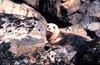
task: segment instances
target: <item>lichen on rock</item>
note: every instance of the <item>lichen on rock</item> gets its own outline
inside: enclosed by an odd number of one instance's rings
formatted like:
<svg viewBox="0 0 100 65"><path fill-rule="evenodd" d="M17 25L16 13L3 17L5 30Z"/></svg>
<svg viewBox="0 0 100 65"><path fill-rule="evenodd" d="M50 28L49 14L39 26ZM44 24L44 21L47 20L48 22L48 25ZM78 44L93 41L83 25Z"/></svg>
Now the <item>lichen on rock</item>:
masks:
<svg viewBox="0 0 100 65"><path fill-rule="evenodd" d="M20 52L22 51L18 50L20 48L22 48L22 47L26 49L26 48L30 50L32 50L32 47L42 47L46 42L46 27L47 23L44 17L38 12L33 8L32 8L29 6L23 3L15 3L11 1L7 0L3 0L3 2L0 2L0 30L1 34L0 35L0 40L3 41L10 42L12 43L11 46L12 49L10 50L13 52L15 51L16 54L17 51ZM16 51L14 50L13 50L15 47L17 50Z"/></svg>

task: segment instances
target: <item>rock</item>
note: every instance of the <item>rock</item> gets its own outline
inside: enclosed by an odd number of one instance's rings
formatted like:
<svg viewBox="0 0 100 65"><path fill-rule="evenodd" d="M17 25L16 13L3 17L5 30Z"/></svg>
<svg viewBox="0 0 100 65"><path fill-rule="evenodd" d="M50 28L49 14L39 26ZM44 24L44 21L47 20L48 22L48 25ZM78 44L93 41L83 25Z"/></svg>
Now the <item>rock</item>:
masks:
<svg viewBox="0 0 100 65"><path fill-rule="evenodd" d="M20 4L24 3L30 6L35 8L36 10L39 5L39 0L10 0L15 3Z"/></svg>
<svg viewBox="0 0 100 65"><path fill-rule="evenodd" d="M100 36L100 29L99 29L95 31L96 34L99 38Z"/></svg>
<svg viewBox="0 0 100 65"><path fill-rule="evenodd" d="M40 0L39 4L40 2L38 9L39 7L39 11L42 13L46 13L50 15L52 17L54 17L64 23L68 21L67 14L70 13L70 14L78 10L79 8L80 0L75 1L77 0ZM46 16L48 15L43 14Z"/></svg>
<svg viewBox="0 0 100 65"><path fill-rule="evenodd" d="M83 0L83 3L82 2L79 8L79 12L83 14L88 13L86 12L91 3L90 4L90 0ZM81 0L81 1L82 1L82 0Z"/></svg>
<svg viewBox="0 0 100 65"><path fill-rule="evenodd" d="M18 51L18 54L22 53L22 51L20 49L24 50L22 49L26 50L26 52L24 51L23 53L31 52L29 51L34 49L32 48L41 47L46 43L46 27L47 23L44 17L40 15L37 11L27 5L23 3L20 4L12 2L13 1L6 0L2 0L4 1L0 3L0 7L1 6L0 8L2 8L0 11L1 12L0 15L0 32L1 32L0 36L0 40L3 41L11 42L12 44L12 48L14 49L11 49L11 51L17 53ZM16 45L18 49L16 50L15 46L16 48ZM7 6L5 5L8 4Z"/></svg>
<svg viewBox="0 0 100 65"><path fill-rule="evenodd" d="M100 7L99 9L99 4L100 2L97 0L91 2L90 0L84 0L83 3L81 3L79 8L78 11L77 11L74 13L68 16L69 20L70 19L69 23L72 23L74 25L75 24L79 24L85 28L86 29L87 28L90 23L91 25L91 22L99 22L100 21L99 18L100 20L99 14L99 12L98 14Z"/></svg>
<svg viewBox="0 0 100 65"><path fill-rule="evenodd" d="M0 65L13 65L13 62L15 58L14 59L14 54L9 51L10 47L10 43L2 42L0 44Z"/></svg>
<svg viewBox="0 0 100 65"><path fill-rule="evenodd" d="M91 3L87 10L90 16L94 16L100 18L100 13L99 15L100 11L100 1L99 0L95 0L95 1L92 2L94 3Z"/></svg>
<svg viewBox="0 0 100 65"><path fill-rule="evenodd" d="M89 16L88 14L86 15L84 15L83 20L82 18L79 22L79 24L85 28L86 29L88 25L92 22L93 22Z"/></svg>
<svg viewBox="0 0 100 65"><path fill-rule="evenodd" d="M90 29L88 30L93 31L100 30L100 23L98 22L94 22L90 23L87 27L87 29Z"/></svg>
<svg viewBox="0 0 100 65"><path fill-rule="evenodd" d="M75 55L77 52L73 50L74 48L66 46L56 45L54 46L50 46L50 47L47 51L47 49L43 51L43 55L44 53L43 57L45 61L49 62L49 64L53 64L57 65L60 64L60 65L69 64L67 63L71 61L69 60L73 60L72 59ZM46 46L45 45L45 47L46 47ZM48 47L48 46L47 45L47 47ZM52 63L50 63L50 62L51 62Z"/></svg>
<svg viewBox="0 0 100 65"><path fill-rule="evenodd" d="M94 26L91 28L92 29L91 31L93 31L93 29L99 27L98 25L95 27L95 26L99 22L99 19L100 19L99 11L100 11L100 7L99 6L100 6L100 2L98 0L96 0L92 2L86 1L87 3L86 2L84 6L81 6L81 7L79 11L82 12L84 14L81 20L79 20L80 23L84 28L87 28L90 27L92 25L91 23L94 23ZM84 9L86 9L84 13ZM85 7L85 8L82 8ZM87 8L86 7L87 6ZM83 18L84 17L84 18ZM83 20L82 20L83 19ZM95 23L96 23L96 24Z"/></svg>
<svg viewBox="0 0 100 65"><path fill-rule="evenodd" d="M87 33L83 27L77 24L77 25L70 26L66 28L62 29L61 30L60 28L61 32L74 34L77 35L87 38L88 40L92 40L88 35L87 37Z"/></svg>
<svg viewBox="0 0 100 65"><path fill-rule="evenodd" d="M56 61L61 62L61 60L66 61L64 62L69 63L67 61L73 60L72 59L75 55L77 52L74 50L73 49L71 46L63 47L57 46L59 47L55 47L58 48L53 51L57 53L55 56Z"/></svg>
<svg viewBox="0 0 100 65"><path fill-rule="evenodd" d="M79 7L80 4L80 0L67 0L62 3L61 4L68 12L68 14L71 14L77 11L78 10L79 10L80 5Z"/></svg>
<svg viewBox="0 0 100 65"><path fill-rule="evenodd" d="M1 24L0 32L2 32L0 35L0 39L3 41L9 41L13 43L14 41L18 46L22 45L20 46L35 46L33 47L38 46L40 45L36 43L41 43L40 46L44 44L46 40L45 36L46 32L46 30L43 23L41 21L41 24L39 20L35 20L34 18L30 17L23 20L18 18L16 18L18 17L11 14L0 14L0 18Z"/></svg>
<svg viewBox="0 0 100 65"><path fill-rule="evenodd" d="M75 24L79 23L80 20L82 20L83 15L78 13L76 13L70 16L68 16L70 20L69 19L69 23L71 23L73 25L77 25Z"/></svg>
<svg viewBox="0 0 100 65"><path fill-rule="evenodd" d="M20 15L23 16L19 18L25 19L22 17L34 17L41 20L45 26L47 24L45 18L43 16L42 17L40 13L35 10L35 9L30 7L27 5L23 3L20 4L12 2L13 1L6 0L4 0L0 2L0 6L1 10L0 8L0 13L3 13L14 14ZM8 4L8 6L5 5Z"/></svg>
<svg viewBox="0 0 100 65"><path fill-rule="evenodd" d="M91 23L96 23L97 24L99 22L98 18L94 17L95 16L91 16L87 14L85 15L84 16L84 17L79 20L79 24L85 28L86 30L90 24L91 27ZM97 27L98 26L96 26L96 27Z"/></svg>
<svg viewBox="0 0 100 65"><path fill-rule="evenodd" d="M87 45L87 50L86 48L84 52L83 50L81 51L80 51L76 54L75 65L90 65L88 64L92 65L96 64L96 65L100 64L99 60L100 62L100 55L99 57L100 52L99 48L100 50L100 45L95 43L91 43Z"/></svg>
<svg viewBox="0 0 100 65"><path fill-rule="evenodd" d="M32 8L27 5L23 3L19 4L20 3L15 3L11 1L7 0L3 0L3 2L1 1L0 5L1 7L0 8L3 8L0 10L4 11L2 12L1 13L5 12L3 13L16 14L28 17L35 16L36 18L39 17L40 14L35 10L33 9L35 8ZM8 4L8 6L5 5Z"/></svg>
<svg viewBox="0 0 100 65"><path fill-rule="evenodd" d="M30 5L35 8L37 8L39 5L39 0L23 0L24 2Z"/></svg>

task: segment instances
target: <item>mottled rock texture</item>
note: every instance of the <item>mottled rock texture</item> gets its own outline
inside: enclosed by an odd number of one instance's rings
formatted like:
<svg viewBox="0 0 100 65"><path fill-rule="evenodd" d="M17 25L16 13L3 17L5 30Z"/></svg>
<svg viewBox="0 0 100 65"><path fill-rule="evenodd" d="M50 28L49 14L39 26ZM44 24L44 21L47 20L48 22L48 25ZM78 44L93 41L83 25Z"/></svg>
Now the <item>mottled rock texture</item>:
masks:
<svg viewBox="0 0 100 65"><path fill-rule="evenodd" d="M46 25L47 23L43 16L40 15L35 9L30 7L27 5L23 3L19 4L20 3L15 3L11 1L7 0L2 0L4 1L0 1L0 32L1 32L0 36L0 40L2 41L11 42L12 44L10 45L12 45L11 49L12 47L11 51L17 53L17 52L21 52L22 53L20 48L22 48L22 50L25 50L24 52L28 50L29 50L28 52L30 52L31 49L32 52L33 48L40 47L42 47L46 42L46 36L45 38L46 32ZM18 51L17 49L18 46Z"/></svg>
<svg viewBox="0 0 100 65"><path fill-rule="evenodd" d="M75 25L64 28L59 29L62 31L60 32L67 33L65 34L69 33L77 35L84 37L88 39L88 41L91 41L92 39L89 35L88 37L86 30L81 26L77 24Z"/></svg>

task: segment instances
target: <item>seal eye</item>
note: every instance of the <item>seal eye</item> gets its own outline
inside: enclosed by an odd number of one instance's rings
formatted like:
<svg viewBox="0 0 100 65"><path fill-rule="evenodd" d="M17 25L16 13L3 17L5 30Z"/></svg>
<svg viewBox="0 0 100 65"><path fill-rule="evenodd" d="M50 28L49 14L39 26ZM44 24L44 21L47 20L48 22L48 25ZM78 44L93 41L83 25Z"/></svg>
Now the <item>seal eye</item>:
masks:
<svg viewBox="0 0 100 65"><path fill-rule="evenodd" d="M54 29L56 28L54 27L53 27Z"/></svg>
<svg viewBox="0 0 100 65"><path fill-rule="evenodd" d="M46 26L49 27L49 25Z"/></svg>

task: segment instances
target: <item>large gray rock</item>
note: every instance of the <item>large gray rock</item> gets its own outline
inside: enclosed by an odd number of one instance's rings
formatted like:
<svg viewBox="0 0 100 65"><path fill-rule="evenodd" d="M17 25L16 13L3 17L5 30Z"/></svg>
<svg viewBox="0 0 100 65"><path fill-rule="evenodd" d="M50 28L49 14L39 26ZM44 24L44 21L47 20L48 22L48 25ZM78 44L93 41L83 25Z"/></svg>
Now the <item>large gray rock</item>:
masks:
<svg viewBox="0 0 100 65"><path fill-rule="evenodd" d="M90 16L94 16L100 18L100 1L98 0L94 1L92 4L91 2L89 9L88 7L88 12Z"/></svg>
<svg viewBox="0 0 100 65"><path fill-rule="evenodd" d="M100 7L100 2L97 0L96 0L92 2L89 0L84 0L84 1L80 6L78 11L69 16L68 16L70 20L71 21L68 21L74 25L75 24L79 24L85 28L86 30L88 26L93 22L99 22L100 18L99 14L100 10L99 12L100 8L99 5ZM96 25L96 27L97 27L97 26Z"/></svg>
<svg viewBox="0 0 100 65"><path fill-rule="evenodd" d="M43 46L46 42L46 27L47 23L43 16L42 16L35 10L27 5L22 3L23 4L17 4L11 1L7 0L3 0L3 1L4 2L0 1L0 32L1 32L0 36L0 40L3 41L9 42L13 43L11 45L11 51L17 54L17 53L20 54L20 53L23 54L21 53L33 52L31 51L35 49L32 49L38 47L43 47Z"/></svg>

